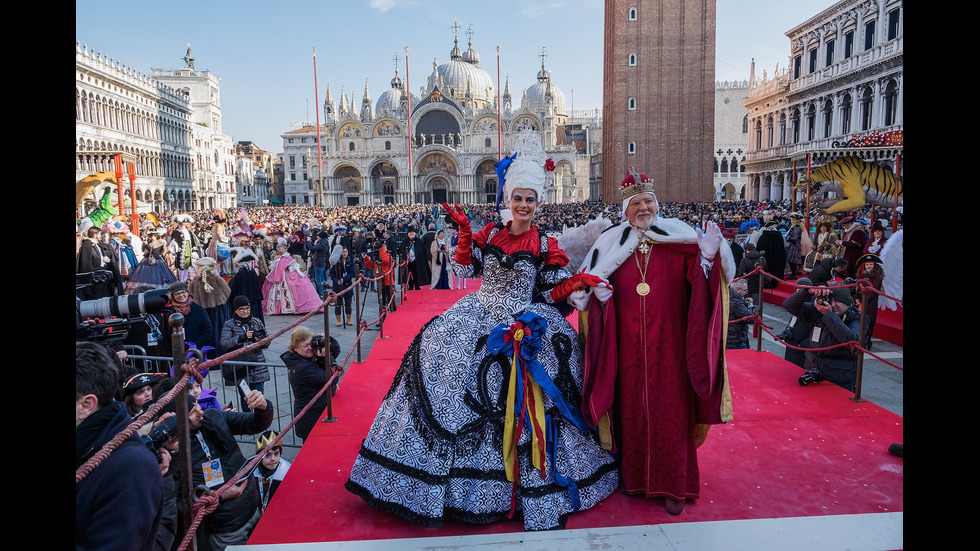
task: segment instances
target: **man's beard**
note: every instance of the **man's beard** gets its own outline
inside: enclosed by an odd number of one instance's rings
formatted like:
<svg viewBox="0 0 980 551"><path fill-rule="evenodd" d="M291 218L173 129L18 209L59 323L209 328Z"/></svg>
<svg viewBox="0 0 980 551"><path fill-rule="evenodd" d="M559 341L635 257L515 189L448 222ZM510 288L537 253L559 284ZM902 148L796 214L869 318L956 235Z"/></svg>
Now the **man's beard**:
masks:
<svg viewBox="0 0 980 551"><path fill-rule="evenodd" d="M631 225L638 229L642 230L646 230L650 228L654 221L654 217L651 215L638 215L634 217L634 221L631 221Z"/></svg>

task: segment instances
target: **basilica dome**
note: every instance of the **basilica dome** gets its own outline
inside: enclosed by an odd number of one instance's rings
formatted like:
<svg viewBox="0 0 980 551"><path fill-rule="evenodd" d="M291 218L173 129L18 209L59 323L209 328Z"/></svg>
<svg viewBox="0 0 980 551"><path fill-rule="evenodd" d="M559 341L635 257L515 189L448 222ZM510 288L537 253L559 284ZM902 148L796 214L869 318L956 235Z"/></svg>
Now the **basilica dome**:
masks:
<svg viewBox="0 0 980 551"><path fill-rule="evenodd" d="M397 73L397 68L395 75L391 82L391 87L381 94L376 104L375 112L380 113L385 110L389 110L393 112L397 112L401 105L402 100L405 99L404 83Z"/></svg>
<svg viewBox="0 0 980 551"><path fill-rule="evenodd" d="M545 69L542 62L542 67L537 76L537 82L533 85L525 90L521 103L521 108L527 108L536 113L545 113L550 99L553 109L553 113L558 116L567 116L566 100L563 92L551 82L550 76L550 72Z"/></svg>
<svg viewBox="0 0 980 551"><path fill-rule="evenodd" d="M457 39L451 52L449 61L437 66L436 71L438 76L451 95L458 98L463 98L469 88L473 100L491 102L495 99L494 91L495 87L493 79L490 74L479 65L479 54L473 50L471 43L465 55L459 49Z"/></svg>

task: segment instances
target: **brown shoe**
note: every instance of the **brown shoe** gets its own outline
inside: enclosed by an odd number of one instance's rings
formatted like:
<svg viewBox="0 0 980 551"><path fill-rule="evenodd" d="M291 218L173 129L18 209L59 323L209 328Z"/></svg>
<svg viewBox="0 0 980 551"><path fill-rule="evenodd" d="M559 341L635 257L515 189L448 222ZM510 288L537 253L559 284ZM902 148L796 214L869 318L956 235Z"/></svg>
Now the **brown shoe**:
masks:
<svg viewBox="0 0 980 551"><path fill-rule="evenodd" d="M685 501L679 501L669 498L665 498L665 507L668 513L672 515L678 515L684 510L686 503Z"/></svg>

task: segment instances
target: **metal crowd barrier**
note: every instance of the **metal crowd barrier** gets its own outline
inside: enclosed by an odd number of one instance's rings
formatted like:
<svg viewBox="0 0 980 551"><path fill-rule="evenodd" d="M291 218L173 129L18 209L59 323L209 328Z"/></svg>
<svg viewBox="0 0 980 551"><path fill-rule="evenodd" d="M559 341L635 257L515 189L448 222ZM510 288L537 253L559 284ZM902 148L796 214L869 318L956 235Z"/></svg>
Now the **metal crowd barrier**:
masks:
<svg viewBox="0 0 980 551"><path fill-rule="evenodd" d="M264 383L263 393L275 410L276 418L270 428L278 433L293 420L293 396L291 387L288 383L288 370L284 364L267 362L263 363L228 360L221 364L233 367L244 366L247 374L251 369L261 366L268 367L270 379ZM225 386L220 368L216 367L210 370L202 382L202 389L216 389L215 394L220 404L225 405L231 404L237 411L241 411L241 394L237 386ZM141 347L126 346L127 359L137 371L151 373L170 373L173 358L146 355ZM243 452L246 457L254 456L256 435L236 435L236 441L245 445ZM300 449L303 441L294 435L295 431L291 431L283 437L282 446Z"/></svg>

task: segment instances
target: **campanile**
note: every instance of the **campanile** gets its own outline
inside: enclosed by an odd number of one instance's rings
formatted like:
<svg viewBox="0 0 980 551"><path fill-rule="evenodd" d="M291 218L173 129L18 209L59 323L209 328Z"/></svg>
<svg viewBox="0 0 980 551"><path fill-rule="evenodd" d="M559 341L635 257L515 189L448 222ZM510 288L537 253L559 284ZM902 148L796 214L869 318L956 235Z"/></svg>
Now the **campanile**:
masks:
<svg viewBox="0 0 980 551"><path fill-rule="evenodd" d="M620 203L618 186L631 166L653 178L659 202L713 201L714 84L716 0L606 0L604 19L604 62L602 175L602 199L608 203Z"/></svg>

